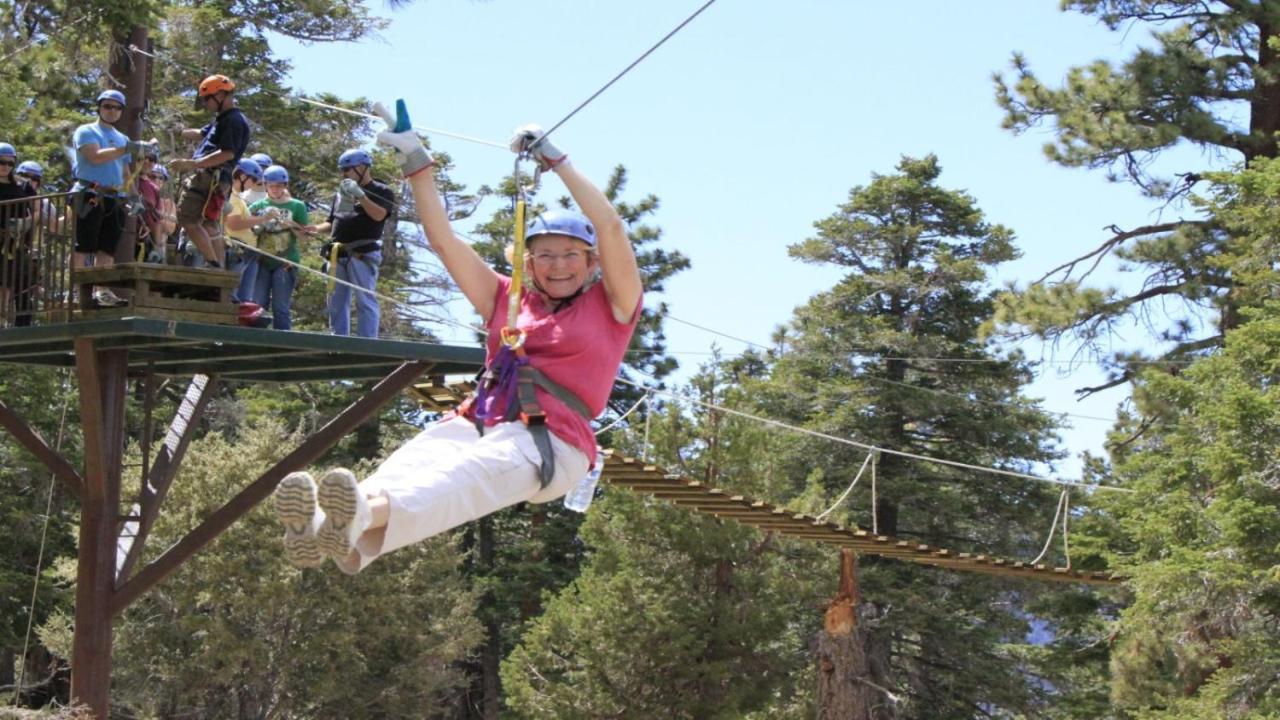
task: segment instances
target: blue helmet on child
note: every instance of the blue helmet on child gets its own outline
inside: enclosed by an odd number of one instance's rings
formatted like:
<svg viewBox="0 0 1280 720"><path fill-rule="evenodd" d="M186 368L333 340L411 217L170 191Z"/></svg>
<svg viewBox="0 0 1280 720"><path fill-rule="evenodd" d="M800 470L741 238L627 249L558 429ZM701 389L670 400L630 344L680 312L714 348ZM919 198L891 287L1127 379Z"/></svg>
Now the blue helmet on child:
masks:
<svg viewBox="0 0 1280 720"><path fill-rule="evenodd" d="M250 156L250 159L260 167L264 171L274 164L273 159L265 153L256 153Z"/></svg>
<svg viewBox="0 0 1280 720"><path fill-rule="evenodd" d="M370 154L366 151L362 149L350 149L343 152L338 159L338 169L344 170L356 167L360 165L372 166L373 160Z"/></svg>
<svg viewBox="0 0 1280 720"><path fill-rule="evenodd" d="M263 181L267 183L283 183L287 184L289 181L289 173L285 167L278 165L272 165L263 172Z"/></svg>
<svg viewBox="0 0 1280 720"><path fill-rule="evenodd" d="M565 235L582 241L594 249L597 245L596 231L586 217L576 212L565 210L553 210L536 216L527 229L526 237L527 241L541 235Z"/></svg>
<svg viewBox="0 0 1280 720"><path fill-rule="evenodd" d="M156 165L153 171L153 173L160 176L166 181L170 179L170 175L168 170L162 165Z"/></svg>
<svg viewBox="0 0 1280 720"><path fill-rule="evenodd" d="M8 157L16 160L17 155L15 147L12 144L0 142L0 157Z"/></svg>
<svg viewBox="0 0 1280 720"><path fill-rule="evenodd" d="M115 90L105 90L98 95L96 99L96 104L101 105L104 101L109 100L114 101L124 107L127 103L124 95L122 92Z"/></svg>
<svg viewBox="0 0 1280 720"><path fill-rule="evenodd" d="M34 161L24 161L17 166L16 173L33 177L42 180L43 178L43 169L41 165Z"/></svg>
<svg viewBox="0 0 1280 720"><path fill-rule="evenodd" d="M264 170L258 163L251 159L243 158L236 163L236 169L240 172L252 178L258 182L263 182Z"/></svg>

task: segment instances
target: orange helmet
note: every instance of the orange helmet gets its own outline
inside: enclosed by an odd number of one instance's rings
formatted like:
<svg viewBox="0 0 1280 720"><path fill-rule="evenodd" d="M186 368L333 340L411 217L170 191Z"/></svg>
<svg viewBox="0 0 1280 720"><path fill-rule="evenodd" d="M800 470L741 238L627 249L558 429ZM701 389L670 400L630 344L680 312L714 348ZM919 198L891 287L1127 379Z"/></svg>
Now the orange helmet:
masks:
<svg viewBox="0 0 1280 720"><path fill-rule="evenodd" d="M208 77L201 81L198 87L198 97L202 98L214 95L219 92L230 92L234 90L235 85L226 75L216 74Z"/></svg>

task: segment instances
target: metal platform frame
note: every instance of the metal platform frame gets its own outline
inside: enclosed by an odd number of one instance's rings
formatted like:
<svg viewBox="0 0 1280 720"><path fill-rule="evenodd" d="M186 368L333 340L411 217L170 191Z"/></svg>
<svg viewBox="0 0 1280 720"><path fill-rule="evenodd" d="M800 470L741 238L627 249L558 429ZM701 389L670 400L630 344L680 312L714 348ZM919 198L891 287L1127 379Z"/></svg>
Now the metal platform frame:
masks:
<svg viewBox="0 0 1280 720"><path fill-rule="evenodd" d="M0 398L0 425L46 466L81 503L71 688L72 699L100 719L108 716L114 618L265 499L286 474L305 468L423 376L476 372L484 362L482 348L248 328L137 317L0 329L0 363L73 368L80 388L80 414L85 466L79 471ZM372 389L338 414L149 564L137 568L144 546L204 410L216 391L219 379L247 382L378 380ZM185 397L153 459L145 446L146 473L131 511L122 513L122 455L125 442L126 384L131 377L151 381L154 377L193 377Z"/></svg>

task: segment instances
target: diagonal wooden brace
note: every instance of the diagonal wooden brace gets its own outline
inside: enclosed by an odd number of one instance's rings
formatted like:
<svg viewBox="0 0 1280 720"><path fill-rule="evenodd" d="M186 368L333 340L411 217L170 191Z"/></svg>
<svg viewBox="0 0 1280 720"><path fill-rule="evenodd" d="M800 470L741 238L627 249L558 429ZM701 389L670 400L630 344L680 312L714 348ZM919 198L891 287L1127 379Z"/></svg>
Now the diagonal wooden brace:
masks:
<svg viewBox="0 0 1280 720"><path fill-rule="evenodd" d="M48 445L41 436L24 421L13 409L0 400L0 426L4 427L18 442L44 464L67 488L78 499L83 499L84 482L79 472L57 451Z"/></svg>

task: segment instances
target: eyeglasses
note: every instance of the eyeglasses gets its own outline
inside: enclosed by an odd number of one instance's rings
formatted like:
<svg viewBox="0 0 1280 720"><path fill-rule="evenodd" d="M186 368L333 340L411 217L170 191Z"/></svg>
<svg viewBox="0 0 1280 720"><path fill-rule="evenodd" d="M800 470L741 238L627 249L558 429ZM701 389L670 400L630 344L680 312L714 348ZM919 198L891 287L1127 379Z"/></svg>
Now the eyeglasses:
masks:
<svg viewBox="0 0 1280 720"><path fill-rule="evenodd" d="M101 110L114 111L122 111L124 108L124 106L118 104L108 103L104 103L99 106Z"/></svg>
<svg viewBox="0 0 1280 720"><path fill-rule="evenodd" d="M5 160L0 160L0 166L15 167L17 163L13 161Z"/></svg>
<svg viewBox="0 0 1280 720"><path fill-rule="evenodd" d="M35 183L41 182L41 178L27 174L23 173L16 173L16 177Z"/></svg>
<svg viewBox="0 0 1280 720"><path fill-rule="evenodd" d="M146 177L153 180L158 180L162 181L168 179L157 173L147 173Z"/></svg>
<svg viewBox="0 0 1280 720"><path fill-rule="evenodd" d="M545 267L550 267L560 262L566 265L577 265L585 262L589 254L583 251L570 251L563 254L543 253L529 254L528 257L537 265Z"/></svg>

